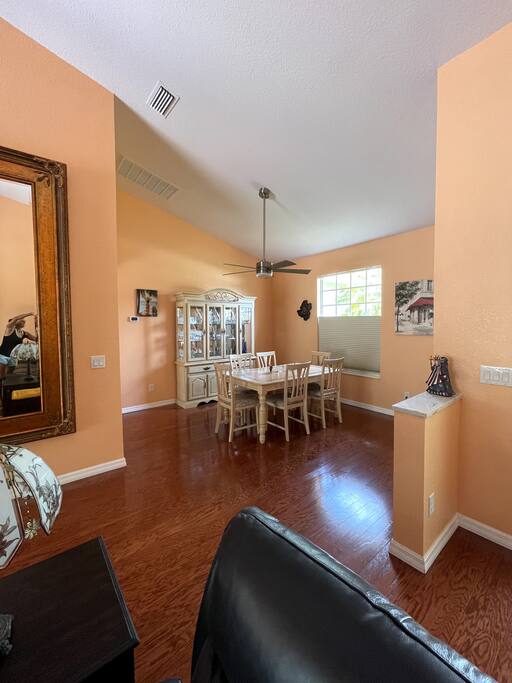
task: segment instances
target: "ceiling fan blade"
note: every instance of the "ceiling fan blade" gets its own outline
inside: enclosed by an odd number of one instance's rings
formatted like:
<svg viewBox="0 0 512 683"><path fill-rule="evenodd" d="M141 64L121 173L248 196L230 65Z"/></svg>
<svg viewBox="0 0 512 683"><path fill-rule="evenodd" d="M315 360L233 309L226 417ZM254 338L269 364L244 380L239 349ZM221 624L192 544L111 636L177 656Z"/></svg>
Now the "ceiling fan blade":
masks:
<svg viewBox="0 0 512 683"><path fill-rule="evenodd" d="M230 263L225 263L223 264L227 266L238 267L248 269L255 270L255 267L246 265Z"/></svg>
<svg viewBox="0 0 512 683"><path fill-rule="evenodd" d="M250 269L242 271L237 271L228 273L224 273L223 276L237 274L248 273L255 272L255 271L254 267L253 269Z"/></svg>
<svg viewBox="0 0 512 683"><path fill-rule="evenodd" d="M297 265L293 262L288 260L284 260L276 263L273 263L272 266L273 270L279 269L286 268L290 266Z"/></svg>
<svg viewBox="0 0 512 683"><path fill-rule="evenodd" d="M306 275L310 273L312 271L309 269L278 269L272 268L273 272L278 272L294 274L301 274Z"/></svg>

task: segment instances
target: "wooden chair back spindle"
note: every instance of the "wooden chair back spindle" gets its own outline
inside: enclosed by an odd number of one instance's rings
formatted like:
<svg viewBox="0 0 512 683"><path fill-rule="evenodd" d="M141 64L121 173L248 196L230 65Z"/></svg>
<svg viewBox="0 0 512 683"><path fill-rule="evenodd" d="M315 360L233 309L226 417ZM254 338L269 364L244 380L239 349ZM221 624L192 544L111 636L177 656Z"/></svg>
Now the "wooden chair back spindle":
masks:
<svg viewBox="0 0 512 683"><path fill-rule="evenodd" d="M311 355L312 355L312 359L311 363L314 365L322 365L324 360L330 358L331 354L331 352L325 351L313 351Z"/></svg>
<svg viewBox="0 0 512 683"><path fill-rule="evenodd" d="M230 373L231 367L230 363L225 362L221 363L216 363L215 368L217 387L218 402L224 405L230 404L231 400L230 383Z"/></svg>
<svg viewBox="0 0 512 683"><path fill-rule="evenodd" d="M285 373L284 392L285 400L287 399L288 404L304 402L307 391L307 383L311 362L299 363L287 364L285 367Z"/></svg>
<svg viewBox="0 0 512 683"><path fill-rule="evenodd" d="M323 373L322 377L323 381L323 391L332 392L340 391L341 385L341 381L344 358L340 358L338 359L324 359L323 364Z"/></svg>
<svg viewBox="0 0 512 683"><path fill-rule="evenodd" d="M268 352L257 352L256 354L258 365L258 367L263 368L277 365L276 356L275 351L270 351Z"/></svg>
<svg viewBox="0 0 512 683"><path fill-rule="evenodd" d="M253 367L253 357L252 353L245 353L243 354L230 354L229 359L232 370L240 370L249 368Z"/></svg>

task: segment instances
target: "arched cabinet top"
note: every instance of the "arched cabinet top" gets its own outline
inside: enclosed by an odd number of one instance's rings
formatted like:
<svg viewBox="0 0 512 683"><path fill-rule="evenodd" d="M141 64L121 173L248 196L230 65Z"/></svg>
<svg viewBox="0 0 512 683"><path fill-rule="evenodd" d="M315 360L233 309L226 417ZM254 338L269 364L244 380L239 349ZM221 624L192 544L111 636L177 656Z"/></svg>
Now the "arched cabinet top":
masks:
<svg viewBox="0 0 512 683"><path fill-rule="evenodd" d="M180 292L176 294L175 299L177 303L190 302L217 303L251 303L255 301L256 297L242 295L232 290L226 289L218 288L205 291L191 292Z"/></svg>

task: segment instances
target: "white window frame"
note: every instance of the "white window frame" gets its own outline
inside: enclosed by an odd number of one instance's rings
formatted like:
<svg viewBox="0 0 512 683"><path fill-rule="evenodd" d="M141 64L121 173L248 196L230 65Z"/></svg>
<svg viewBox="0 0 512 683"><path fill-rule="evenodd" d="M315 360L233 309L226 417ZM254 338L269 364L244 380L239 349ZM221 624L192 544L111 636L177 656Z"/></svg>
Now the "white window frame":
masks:
<svg viewBox="0 0 512 683"><path fill-rule="evenodd" d="M317 282L317 317L324 317L324 307L332 306L336 306L336 314L332 315L330 312L328 317L365 317L369 316L382 317L382 265L374 265L364 268L360 268L323 275L318 277ZM368 302L368 287L373 286L368 284L368 271L379 268L381 272L380 285L381 289L379 302ZM350 303L341 304L337 302L338 292L345 290L352 292L353 289L362 288L363 286L365 290L365 299L364 304L350 301ZM365 272L365 285L352 285L352 274L361 272ZM325 292L335 292L336 304L324 304L323 301ZM336 278L336 289L324 289L324 283L327 278ZM359 315L352 312L352 304L365 306L365 312ZM338 287L341 277L350 276L350 287ZM368 307L374 304L380 304L380 313L368 312ZM346 311L342 312L340 310L342 306L350 306L348 314ZM352 299L352 294L349 298Z"/></svg>

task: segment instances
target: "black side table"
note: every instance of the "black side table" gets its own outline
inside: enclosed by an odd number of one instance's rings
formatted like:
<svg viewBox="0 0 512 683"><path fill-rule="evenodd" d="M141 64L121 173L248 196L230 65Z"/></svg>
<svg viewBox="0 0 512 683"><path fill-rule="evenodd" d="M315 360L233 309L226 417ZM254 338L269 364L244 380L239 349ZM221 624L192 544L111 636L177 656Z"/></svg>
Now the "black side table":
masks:
<svg viewBox="0 0 512 683"><path fill-rule="evenodd" d="M0 679L3 683L41 681L46 683L115 681L134 682L134 648L140 643L114 572L103 539L97 538L0 580L0 612L14 614L12 638L13 649L10 654L0 660Z"/></svg>
<svg viewBox="0 0 512 683"><path fill-rule="evenodd" d="M30 389L40 387L40 380L38 375L31 380L26 380L23 374L12 374L6 376L2 384L2 393L3 413L4 417L31 412L39 412L41 409L41 397L25 398L12 401L12 392L21 389Z"/></svg>

